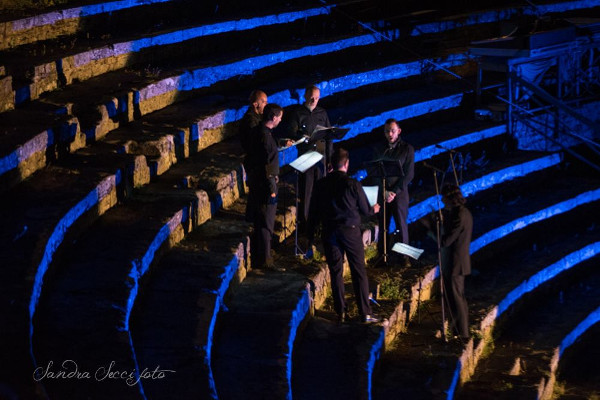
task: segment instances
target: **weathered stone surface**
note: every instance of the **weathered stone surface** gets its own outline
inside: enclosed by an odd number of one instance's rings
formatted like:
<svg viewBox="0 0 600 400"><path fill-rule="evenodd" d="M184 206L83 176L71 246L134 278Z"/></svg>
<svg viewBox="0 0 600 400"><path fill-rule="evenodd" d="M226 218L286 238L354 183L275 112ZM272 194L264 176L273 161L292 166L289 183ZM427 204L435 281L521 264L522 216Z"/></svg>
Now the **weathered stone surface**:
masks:
<svg viewBox="0 0 600 400"><path fill-rule="evenodd" d="M116 361L115 369L129 370L136 365L129 331L130 315L139 289L140 281L160 255L180 241L191 228L194 202L186 202L180 197L171 198L142 195L136 196L101 217L90 232L79 240L77 248L70 253L69 258L63 265L63 273L52 282L52 286L40 303L36 318L39 323L39 329L35 338L38 362L44 364L52 360L74 359L82 368L93 370ZM86 393L85 388L78 387L76 383L63 383L59 386L50 388L58 397L67 393ZM108 395L119 388L124 382L112 382L105 385L99 385L94 389L100 393ZM120 347L110 340L104 348L102 337L113 338L120 335L124 339ZM141 397L143 382L134 382L128 389ZM68 315L61 313L62 307L68 307L70 311ZM105 241L106 237L112 237L110 244Z"/></svg>
<svg viewBox="0 0 600 400"><path fill-rule="evenodd" d="M151 397L164 398L175 392L184 397L191 395L207 398L215 395L214 381L212 376L211 359L215 329L225 296L232 295L249 270L249 224L243 221L239 213L221 213L191 234L164 257L146 284L147 289L138 311L138 322L132 327L138 362L142 365L158 365L176 371L168 380L145 382L145 392ZM162 346L155 345L163 342Z"/></svg>
<svg viewBox="0 0 600 400"><path fill-rule="evenodd" d="M15 98L15 94L13 90L12 83L12 76L4 76L4 73L0 72L0 112L2 112L14 109Z"/></svg>

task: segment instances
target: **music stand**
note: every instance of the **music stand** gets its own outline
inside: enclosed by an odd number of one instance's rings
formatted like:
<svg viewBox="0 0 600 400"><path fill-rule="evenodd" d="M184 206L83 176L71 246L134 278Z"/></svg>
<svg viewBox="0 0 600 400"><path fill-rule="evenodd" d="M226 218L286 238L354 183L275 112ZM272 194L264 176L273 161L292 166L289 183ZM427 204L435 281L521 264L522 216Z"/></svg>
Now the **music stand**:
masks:
<svg viewBox="0 0 600 400"><path fill-rule="evenodd" d="M304 173L310 168L323 159L323 155L315 151L309 151L304 154L289 164L294 170L296 175L295 190L296 190L295 199L296 210L295 231L295 242L294 255L298 257L299 253L298 250L300 250L300 254L304 255L305 253L299 248L298 241L298 190L299 174Z"/></svg>
<svg viewBox="0 0 600 400"><path fill-rule="evenodd" d="M389 178L400 177L404 175L401 165L396 160L384 157L366 163L367 175L372 178L378 178L382 179L383 216L383 227L379 227L383 230L383 253L380 257L385 265L387 265L387 238L388 232L385 202L385 195L386 179Z"/></svg>
<svg viewBox="0 0 600 400"><path fill-rule="evenodd" d="M417 301L417 319L420 324L421 319L420 316L422 283L424 276L424 268L422 261L418 258L423 254L424 250L409 245L401 242L396 242L392 248L392 251L409 257L415 260L419 266L420 270L419 277L419 293ZM439 323L430 311L426 303L424 303L425 309L428 314L434 323Z"/></svg>
<svg viewBox="0 0 600 400"><path fill-rule="evenodd" d="M325 161L324 176L328 175L327 174L327 168L330 161L329 158L330 157L329 150L332 140L338 140L343 138L350 129L349 128L329 127L325 127L318 124L313 131L310 137L310 142L316 143L319 140L325 140Z"/></svg>

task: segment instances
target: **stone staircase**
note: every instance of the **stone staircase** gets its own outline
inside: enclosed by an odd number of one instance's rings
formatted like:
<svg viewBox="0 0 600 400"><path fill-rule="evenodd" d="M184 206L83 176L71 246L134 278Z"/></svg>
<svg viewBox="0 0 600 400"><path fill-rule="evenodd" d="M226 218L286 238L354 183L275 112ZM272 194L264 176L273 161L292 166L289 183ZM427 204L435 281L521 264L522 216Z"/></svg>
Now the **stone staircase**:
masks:
<svg viewBox="0 0 600 400"><path fill-rule="evenodd" d="M392 392L416 398L443 398L454 395L454 390L460 382L468 381L481 356L489 351L486 346L495 347L498 326L503 326L497 319L501 314L508 324L525 320L505 311L516 301L528 304L529 300L521 296L544 282L556 280L560 288L560 271L572 267L594 255L594 250L578 251L594 244L597 238L597 227L594 222L598 201L597 181L579 181L573 177L552 167L481 192L469 199L473 213L475 225L471 247L474 275L468 278L467 286L473 339L463 345L455 340L445 344L439 339L435 339L434 334L441 326L439 301L431 302L421 311L421 323L411 325L405 334L398 337L388 355L383 356L380 372L375 378L373 398L387 398ZM574 254L566 265L559 263L560 267L548 267L565 255ZM465 394L465 398L484 398L489 385L481 384L483 391L471 395ZM424 243L426 249L435 250L430 243ZM561 231L551 228L561 225Z"/></svg>
<svg viewBox="0 0 600 400"><path fill-rule="evenodd" d="M469 114L473 86L437 70L440 66L466 78L476 71L465 49L470 40L498 35L498 24L519 12L529 16L530 8L475 12L469 16L440 12L407 14L395 20L361 1L326 5L290 2L284 7L270 5L214 8L212 4L168 1L143 2L119 1L65 8L2 23L0 127L0 190L3 194L2 267L0 316L2 327L2 381L24 398L185 398L196 396L218 398L318 398L335 392L315 382L311 346L342 352L326 345L337 336L345 344L362 343L354 354L329 360L320 367L335 382L341 361L356 385L343 385L338 393L371 397L372 375L380 354L415 314L420 274L405 270L406 286L413 296L381 313L389 319L379 327L350 326L340 330L312 314L326 315L327 272L322 263L308 264L290 256L295 212L292 199L280 205L277 224L278 262L286 266L286 273L251 271L248 224L242 221L245 188L240 145L234 137L248 92L259 86L269 94L269 101L288 106L299 102L304 85L316 82L332 122L351 129L340 144L350 148L353 160L365 160L385 118L401 119L405 138L416 146L416 160L445 165L448 157L435 144L465 152L465 193L470 196L561 163L560 155L514 153L502 125L472 120ZM111 381L107 369L98 372L105 378L59 379L31 379L35 367L71 371L74 364L58 365L65 360L76 360L80 372L109 368L124 373ZM436 208L429 177L419 170L413 186L412 223ZM549 13L594 7L582 0L543 5ZM282 166L297 157L294 147L280 154ZM150 379L147 374L159 367L165 371L160 379ZM391 42L369 30L373 26L397 41ZM348 21L347 14L363 17L363 26ZM424 286L431 286L436 273L432 268ZM374 232L365 230L365 243L369 243ZM409 51L399 51L398 40Z"/></svg>

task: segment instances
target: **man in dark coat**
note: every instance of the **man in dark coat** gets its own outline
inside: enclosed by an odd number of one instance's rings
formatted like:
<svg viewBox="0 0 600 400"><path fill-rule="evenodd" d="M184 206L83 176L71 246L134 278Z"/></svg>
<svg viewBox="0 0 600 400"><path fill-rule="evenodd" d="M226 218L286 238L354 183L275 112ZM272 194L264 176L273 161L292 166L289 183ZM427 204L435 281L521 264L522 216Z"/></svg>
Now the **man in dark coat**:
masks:
<svg viewBox="0 0 600 400"><path fill-rule="evenodd" d="M273 268L273 260L271 256L271 240L273 234L277 203L277 185L279 178L279 159L277 143L273 137L272 130L277 127L283 117L283 108L276 104L268 104L264 109L262 122L257 126L252 134L251 151L253 155L251 168L255 178L250 187L251 195L255 200L254 204L248 206L254 207L254 242L252 246L252 262L258 268Z"/></svg>
<svg viewBox="0 0 600 400"><path fill-rule="evenodd" d="M346 307L344 291L343 265L345 253L350 267L353 287L359 311L363 322L376 322L370 307L368 279L365 268L365 260L364 247L360 227L361 215L371 215L379 211L379 204L370 207L361 183L353 179L347 175L349 160L348 152L343 149L337 149L334 153L331 160L334 171L315 183L307 227L308 231L309 249L312 245L315 231L320 222L323 226L322 237L325 254L330 274L334 308L341 322L346 318Z"/></svg>
<svg viewBox="0 0 600 400"><path fill-rule="evenodd" d="M282 134L288 138L297 140L304 136L311 136L317 126L330 127L330 122L326 110L318 105L320 97L320 89L315 86L309 86L305 89L304 98L304 103L291 108L286 118L283 128ZM310 207L310 203L312 191L315 182L323 176L324 168L323 163L320 163L308 169L301 177L300 183L299 196L302 204L298 213L301 221L306 221ZM313 149L318 144L310 140L307 145L298 145L298 151L299 155ZM323 145L323 148L318 150L323 154L325 150Z"/></svg>
<svg viewBox="0 0 600 400"><path fill-rule="evenodd" d="M249 101L250 103L247 110L239 124L238 133L242 147L245 153L245 157L243 163L244 169L246 173L246 185L250 188L256 178L256 172L251 170L251 166L257 163L252 161L253 153L251 148L252 144L252 134L258 130L254 129L259 125L262 119L264 107L268 104L267 94L260 90L255 90L250 94ZM252 190L250 190L247 200L247 205L246 220L251 223L254 219L253 213L256 208Z"/></svg>
<svg viewBox="0 0 600 400"><path fill-rule="evenodd" d="M443 274L444 286L450 308L452 325L462 339L468 339L469 335L468 322L468 307L464 290L464 278L471 273L470 244L472 235L473 221L471 213L465 206L465 200L459 187L452 184L447 184L441 189L442 199L445 206L443 213L443 231L441 237L442 262L441 269Z"/></svg>
<svg viewBox="0 0 600 400"><path fill-rule="evenodd" d="M384 227L389 230L390 220L393 216L396 225L396 229L401 235L401 243L409 244L407 219L409 204L409 199L408 186L414 176L414 148L400 138L401 130L398 123L395 119L389 119L385 122L384 131L386 141L385 145L379 150L378 158L393 160L398 163L398 171L397 176L387 178L385 188L380 186L380 202L385 208L385 222L383 212L379 214L379 225L378 248L380 255L384 253L389 254L392 245L389 234L386 240L386 247L384 250ZM409 262L405 257L405 263Z"/></svg>
<svg viewBox="0 0 600 400"><path fill-rule="evenodd" d="M250 103L246 112L242 118L239 125L238 131L241 143L245 153L248 155L250 151L252 130L261 123L264 108L268 103L268 98L265 92L261 90L255 90L250 94L249 103Z"/></svg>

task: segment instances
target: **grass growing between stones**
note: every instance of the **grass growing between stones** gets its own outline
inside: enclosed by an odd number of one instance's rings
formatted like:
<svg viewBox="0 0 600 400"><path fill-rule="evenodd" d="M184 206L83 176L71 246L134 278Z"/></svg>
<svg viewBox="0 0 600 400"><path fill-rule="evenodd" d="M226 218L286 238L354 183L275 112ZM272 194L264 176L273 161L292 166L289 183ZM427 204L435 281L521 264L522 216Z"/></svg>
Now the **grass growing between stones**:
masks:
<svg viewBox="0 0 600 400"><path fill-rule="evenodd" d="M406 287L403 287L404 282L400 273L396 271L382 273L378 278L379 287L378 298L382 299L398 301L405 301L409 299L410 295Z"/></svg>

